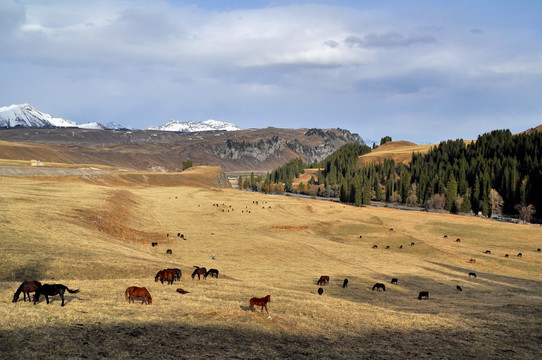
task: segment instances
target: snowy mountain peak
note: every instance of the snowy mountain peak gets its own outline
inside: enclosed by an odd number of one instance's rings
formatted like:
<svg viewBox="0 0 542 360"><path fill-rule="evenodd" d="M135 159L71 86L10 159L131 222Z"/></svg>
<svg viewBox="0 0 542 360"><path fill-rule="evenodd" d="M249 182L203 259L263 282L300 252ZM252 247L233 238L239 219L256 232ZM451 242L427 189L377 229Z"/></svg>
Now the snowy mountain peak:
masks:
<svg viewBox="0 0 542 360"><path fill-rule="evenodd" d="M160 126L156 127L150 127L146 130L172 131L179 132L188 132L211 131L233 131L242 130L234 124L215 120L211 119L204 121L192 121L184 122L173 119Z"/></svg>
<svg viewBox="0 0 542 360"><path fill-rule="evenodd" d="M19 105L13 105L2 107L0 107L0 128L23 127L75 127L78 125L74 122L60 118L56 118L48 114L40 112L28 104L23 104Z"/></svg>

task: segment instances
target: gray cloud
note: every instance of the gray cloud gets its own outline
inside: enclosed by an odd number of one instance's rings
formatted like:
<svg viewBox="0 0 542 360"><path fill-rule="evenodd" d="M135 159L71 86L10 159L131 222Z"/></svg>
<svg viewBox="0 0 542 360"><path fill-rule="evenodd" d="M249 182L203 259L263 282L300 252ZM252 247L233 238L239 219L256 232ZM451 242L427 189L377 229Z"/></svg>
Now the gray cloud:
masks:
<svg viewBox="0 0 542 360"><path fill-rule="evenodd" d="M409 46L415 44L422 44L435 43L436 39L431 36L425 36L419 35L407 37L397 32L391 31L392 32L376 33L370 33L362 37L354 35L350 35L344 39L345 44L350 47L359 46L365 48L392 48Z"/></svg>

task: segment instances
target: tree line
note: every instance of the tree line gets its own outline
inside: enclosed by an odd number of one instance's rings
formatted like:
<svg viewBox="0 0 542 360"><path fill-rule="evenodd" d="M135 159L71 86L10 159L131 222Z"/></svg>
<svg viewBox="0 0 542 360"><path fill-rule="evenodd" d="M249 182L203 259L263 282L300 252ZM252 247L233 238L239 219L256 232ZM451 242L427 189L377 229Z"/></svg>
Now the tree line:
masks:
<svg viewBox="0 0 542 360"><path fill-rule="evenodd" d="M312 178L309 184L299 184L306 194L330 197L338 197L340 201L360 205L370 204L370 200L385 201L412 206L418 206L455 213L472 213L487 216L498 216L502 214L518 215L527 222L535 215L539 220L542 214L535 211L542 208L542 189L536 184L542 184L542 133L536 132L513 135L509 130L496 130L479 136L474 142L466 142L461 139L444 141L434 147L426 154L413 153L410 165L397 164L391 159L362 166L358 166L358 157L372 150L365 145L347 144L322 161L308 164L299 159L294 159L259 179L262 186L267 183L266 191L281 184L284 191L296 191L291 182L308 168L318 168L317 176ZM381 144L391 140L390 136L382 139ZM255 184L254 190L263 190Z"/></svg>

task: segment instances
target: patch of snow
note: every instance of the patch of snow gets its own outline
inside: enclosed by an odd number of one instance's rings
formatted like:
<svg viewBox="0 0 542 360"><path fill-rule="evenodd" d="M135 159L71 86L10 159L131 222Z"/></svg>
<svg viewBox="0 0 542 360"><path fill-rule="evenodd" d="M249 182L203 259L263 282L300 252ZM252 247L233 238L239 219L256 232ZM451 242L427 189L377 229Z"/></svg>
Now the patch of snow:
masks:
<svg viewBox="0 0 542 360"><path fill-rule="evenodd" d="M184 122L173 119L160 126L156 127L149 127L148 130L170 131L181 132L190 132L213 131L233 131L242 130L234 124L215 120L211 119L204 121L192 121Z"/></svg>

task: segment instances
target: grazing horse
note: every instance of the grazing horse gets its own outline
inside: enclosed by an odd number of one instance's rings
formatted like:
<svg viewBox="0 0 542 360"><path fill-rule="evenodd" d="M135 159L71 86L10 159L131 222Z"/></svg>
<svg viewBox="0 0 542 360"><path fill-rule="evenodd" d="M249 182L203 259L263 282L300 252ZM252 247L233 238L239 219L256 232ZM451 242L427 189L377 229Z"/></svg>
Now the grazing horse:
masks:
<svg viewBox="0 0 542 360"><path fill-rule="evenodd" d="M461 286L457 285L456 286L457 291L462 291L462 290Z"/></svg>
<svg viewBox="0 0 542 360"><path fill-rule="evenodd" d="M403 245L401 245L400 244L399 249L403 249Z"/></svg>
<svg viewBox="0 0 542 360"><path fill-rule="evenodd" d="M254 297L250 299L249 304L250 302L250 310L253 311L255 306L261 306L261 312L263 312L264 307L266 311L268 314L267 303L271 302L270 301L270 295L268 295L262 298L258 298Z"/></svg>
<svg viewBox="0 0 542 360"><path fill-rule="evenodd" d="M155 281L156 283L159 279L162 284L163 284L166 280L168 285L172 285L176 278L176 272L168 269L169 270L162 270L157 273L155 277Z"/></svg>
<svg viewBox="0 0 542 360"><path fill-rule="evenodd" d="M62 300L61 306L64 306L64 294L66 290L70 293L78 293L80 290L70 290L68 287L61 284L44 284L35 291L34 300L34 306L38 302L41 295L43 294L46 299L48 305L49 303L49 296L59 295Z"/></svg>
<svg viewBox="0 0 542 360"><path fill-rule="evenodd" d="M182 273L180 269L176 268L175 268L166 269L166 270L172 272L174 280L180 281L182 276Z"/></svg>
<svg viewBox="0 0 542 360"><path fill-rule="evenodd" d="M396 278L392 278L391 280L391 284L393 284L397 285L398 279Z"/></svg>
<svg viewBox="0 0 542 360"><path fill-rule="evenodd" d="M517 257L522 257L522 253L520 253L522 252L518 253Z"/></svg>
<svg viewBox="0 0 542 360"><path fill-rule="evenodd" d="M459 242L461 242L461 240L462 239L458 238L454 241Z"/></svg>
<svg viewBox="0 0 542 360"><path fill-rule="evenodd" d="M468 273L469 277L472 277L477 278L477 277L476 273L472 272L470 272Z"/></svg>
<svg viewBox="0 0 542 360"><path fill-rule="evenodd" d="M207 278L207 276L211 275L211 277L215 277L218 278L219 272L217 269L214 269L212 268L210 269L205 273L204 278Z"/></svg>
<svg viewBox="0 0 542 360"><path fill-rule="evenodd" d="M343 288L346 288L348 285L349 280L346 278L345 278L343 282Z"/></svg>
<svg viewBox="0 0 542 360"><path fill-rule="evenodd" d="M318 290L318 294L321 295L323 294L324 290L321 286Z"/></svg>
<svg viewBox="0 0 542 360"><path fill-rule="evenodd" d="M329 276L321 276L318 281L317 284L318 285L325 285L327 282L328 284L330 279Z"/></svg>
<svg viewBox="0 0 542 360"><path fill-rule="evenodd" d="M389 250L390 248L389 244L388 246L385 247L385 249Z"/></svg>
<svg viewBox="0 0 542 360"><path fill-rule="evenodd" d="M130 303L134 303L134 298L139 298L143 299L141 304L145 304L152 305L152 298L149 292L145 287L141 287L131 286L126 289L125 294L125 299Z"/></svg>
<svg viewBox="0 0 542 360"><path fill-rule="evenodd" d="M509 254L505 254L504 256L505 258L509 258Z"/></svg>
<svg viewBox="0 0 542 360"><path fill-rule="evenodd" d="M424 298L427 299L429 298L429 292L427 291L423 291L419 292L419 294L418 299L421 300Z"/></svg>
<svg viewBox="0 0 542 360"><path fill-rule="evenodd" d="M205 275L207 272L206 268L204 267L201 268L197 266L193 266L195 269L191 276L193 280L197 274L198 278L199 281L202 274L204 277L204 279L206 279Z"/></svg>
<svg viewBox="0 0 542 360"><path fill-rule="evenodd" d="M42 284L38 281L28 281L24 280L18 288L14 295L12 302L17 302L20 294L22 291L24 300L26 303L26 298L28 294L28 302L32 301L30 295L31 292L35 292L38 288L42 286Z"/></svg>
<svg viewBox="0 0 542 360"><path fill-rule="evenodd" d="M377 249L379 247L377 245L373 245L372 247L373 249Z"/></svg>
<svg viewBox="0 0 542 360"><path fill-rule="evenodd" d="M171 255L172 254L172 250L171 249L167 249L166 252L166 254L170 254Z"/></svg>
<svg viewBox="0 0 542 360"><path fill-rule="evenodd" d="M372 289L374 291L376 287L377 291L380 291L382 289L384 291L386 291L385 285L381 283L375 283L375 284Z"/></svg>
<svg viewBox="0 0 542 360"><path fill-rule="evenodd" d="M416 244L413 242L412 241L410 245L413 246Z"/></svg>
<svg viewBox="0 0 542 360"><path fill-rule="evenodd" d="M537 252L539 253L542 252L542 249L541 248L537 248Z"/></svg>
<svg viewBox="0 0 542 360"><path fill-rule="evenodd" d="M472 258L469 260L469 263L476 263L476 259Z"/></svg>
<svg viewBox="0 0 542 360"><path fill-rule="evenodd" d="M442 237L444 238L448 238L448 236L446 234Z"/></svg>
<svg viewBox="0 0 542 360"><path fill-rule="evenodd" d="M159 244L156 242L152 242L151 245L153 247L157 246Z"/></svg>
<svg viewBox="0 0 542 360"><path fill-rule="evenodd" d="M483 253L487 254L491 254L491 251L489 250L487 250Z"/></svg>

